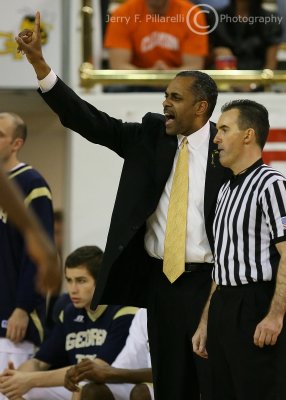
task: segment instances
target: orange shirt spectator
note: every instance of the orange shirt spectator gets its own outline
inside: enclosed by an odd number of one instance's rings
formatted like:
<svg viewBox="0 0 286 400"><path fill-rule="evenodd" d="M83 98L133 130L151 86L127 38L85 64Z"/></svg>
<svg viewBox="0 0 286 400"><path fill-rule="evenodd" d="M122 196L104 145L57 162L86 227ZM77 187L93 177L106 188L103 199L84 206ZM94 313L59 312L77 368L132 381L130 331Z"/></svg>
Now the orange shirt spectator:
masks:
<svg viewBox="0 0 286 400"><path fill-rule="evenodd" d="M111 69L135 69L140 68L171 69L175 68L186 69L200 69L204 67L204 59L208 52L208 41L205 16L201 9L193 4L184 0L167 0L163 1L153 0L127 0L123 5L119 6L109 18L105 40L105 46L109 51L109 61ZM153 7L156 3L160 4L157 9Z"/></svg>

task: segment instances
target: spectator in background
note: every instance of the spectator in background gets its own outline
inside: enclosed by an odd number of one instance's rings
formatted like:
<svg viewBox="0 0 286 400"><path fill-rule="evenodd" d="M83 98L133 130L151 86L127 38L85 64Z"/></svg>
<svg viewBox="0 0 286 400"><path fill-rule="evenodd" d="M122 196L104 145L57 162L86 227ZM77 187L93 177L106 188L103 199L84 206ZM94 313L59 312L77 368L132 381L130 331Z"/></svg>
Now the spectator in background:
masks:
<svg viewBox="0 0 286 400"><path fill-rule="evenodd" d="M18 231L4 210L0 210L0 240L1 246L0 269L1 278L0 283L0 372L4 369L11 359L16 367L34 354L34 348L40 344L43 338L43 328L45 317L45 298L38 294L35 287L35 281L36 267L28 255L23 237ZM25 205L33 209L49 236L53 238L53 212L50 188L42 176L29 165L19 161L18 154L25 142L27 134L27 128L24 122L18 115L10 113L0 113L0 157L4 168L7 172L11 180L17 184L23 195Z"/></svg>
<svg viewBox="0 0 286 400"><path fill-rule="evenodd" d="M158 69L162 70L171 69L204 69L204 60L208 52L208 36L200 33L207 31L203 27L207 25L204 14L196 7L188 17L188 12L194 5L186 1L180 0L128 0L117 8L110 18L107 28L105 40L105 46L108 50L109 56L109 65L111 69ZM187 25L187 21L199 33L194 33Z"/></svg>
<svg viewBox="0 0 286 400"><path fill-rule="evenodd" d="M262 0L231 0L230 5L218 12L219 16L219 22L217 27L210 35L214 59L225 57L236 57L236 69L245 70L276 69L277 65L277 54L279 45L282 39L282 30L281 23L279 23L277 14L267 11L262 8ZM237 21L237 17L244 18L245 22L241 22ZM266 18L271 18L271 22L265 23ZM260 17L260 19L254 20L254 17ZM209 14L211 20L214 15ZM273 17L277 17L275 21Z"/></svg>
<svg viewBox="0 0 286 400"><path fill-rule="evenodd" d="M84 358L88 358L101 365L107 365L112 363L125 344L130 325L137 308L131 307L111 306L101 305L97 307L95 311L91 311L90 307L102 258L102 252L97 246L85 246L76 250L67 257L65 270L67 285L72 304L68 304L61 314L60 320L48 338L41 346L35 357L25 362L16 370L10 365L1 376L0 383L0 391L8 397L21 397L25 394L25 399L57 400L62 399L70 399L72 394L63 387L66 370L72 365L80 361ZM64 368L48 370L60 366Z"/></svg>

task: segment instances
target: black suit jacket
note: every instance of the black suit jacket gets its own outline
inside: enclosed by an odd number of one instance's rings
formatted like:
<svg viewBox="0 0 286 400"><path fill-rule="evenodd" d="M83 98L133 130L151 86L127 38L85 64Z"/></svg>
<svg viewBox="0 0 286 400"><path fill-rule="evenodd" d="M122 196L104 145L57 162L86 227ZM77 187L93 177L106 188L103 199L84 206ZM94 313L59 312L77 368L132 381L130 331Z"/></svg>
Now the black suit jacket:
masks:
<svg viewBox="0 0 286 400"><path fill-rule="evenodd" d="M108 147L124 159L123 167L116 199L112 215L103 262L92 305L103 304L122 304L146 307L150 262L144 248L145 220L154 212L171 171L177 147L177 137L167 135L165 131L165 116L158 114L148 113L143 118L142 123L124 123L120 120L112 118L81 99L59 79L53 89L42 96L47 103L59 116L63 125L79 133L89 141ZM216 132L215 126L211 123L211 128L205 185L204 208L206 230L210 245L213 250L213 240L212 229L217 193L228 172L220 166L213 139Z"/></svg>

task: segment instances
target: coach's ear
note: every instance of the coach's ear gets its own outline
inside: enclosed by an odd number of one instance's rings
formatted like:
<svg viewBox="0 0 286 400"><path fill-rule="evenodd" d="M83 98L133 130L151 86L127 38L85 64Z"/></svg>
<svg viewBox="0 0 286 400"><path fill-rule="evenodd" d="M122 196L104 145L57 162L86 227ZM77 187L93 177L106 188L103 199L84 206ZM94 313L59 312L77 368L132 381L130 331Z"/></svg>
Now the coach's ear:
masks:
<svg viewBox="0 0 286 400"><path fill-rule="evenodd" d="M195 110L197 115L202 115L206 113L208 109L208 102L204 100L200 100L202 101L198 101L195 105Z"/></svg>

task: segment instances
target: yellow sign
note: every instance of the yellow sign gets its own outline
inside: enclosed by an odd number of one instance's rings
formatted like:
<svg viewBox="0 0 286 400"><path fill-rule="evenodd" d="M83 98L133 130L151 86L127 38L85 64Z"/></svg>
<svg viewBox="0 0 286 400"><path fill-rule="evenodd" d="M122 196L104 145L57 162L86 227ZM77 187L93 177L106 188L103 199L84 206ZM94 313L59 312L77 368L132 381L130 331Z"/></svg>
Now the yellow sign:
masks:
<svg viewBox="0 0 286 400"><path fill-rule="evenodd" d="M19 60L23 58L22 54L17 52L17 44L15 40L15 36L18 35L11 32L0 32L0 56L11 54L14 59ZM21 23L20 22L20 27L19 31L26 29L33 30L34 26L35 17L31 15L25 15ZM48 33L52 28L52 26L43 22L42 21L40 31L41 29L41 35L42 45L47 44L48 40Z"/></svg>

